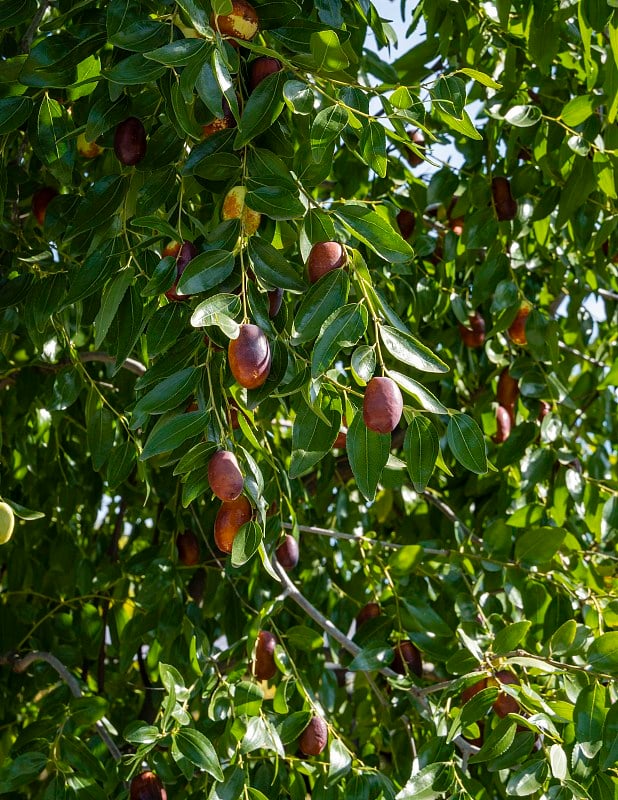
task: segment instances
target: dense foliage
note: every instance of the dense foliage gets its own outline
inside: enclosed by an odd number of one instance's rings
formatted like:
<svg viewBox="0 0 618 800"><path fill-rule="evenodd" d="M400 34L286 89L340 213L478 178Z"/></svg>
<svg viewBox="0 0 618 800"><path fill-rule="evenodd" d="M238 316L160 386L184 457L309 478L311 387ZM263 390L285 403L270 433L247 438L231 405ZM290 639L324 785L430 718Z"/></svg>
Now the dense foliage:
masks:
<svg viewBox="0 0 618 800"><path fill-rule="evenodd" d="M606 0L501 0L484 3L431 0L374 7L369 0L285 0L257 3L223 0L4 0L0 10L0 193L0 588L0 795L35 799L125 797L136 774L131 796L257 800L541 797L553 800L618 798L617 396L618 206L618 6ZM392 58L390 18L402 14L410 38Z"/></svg>

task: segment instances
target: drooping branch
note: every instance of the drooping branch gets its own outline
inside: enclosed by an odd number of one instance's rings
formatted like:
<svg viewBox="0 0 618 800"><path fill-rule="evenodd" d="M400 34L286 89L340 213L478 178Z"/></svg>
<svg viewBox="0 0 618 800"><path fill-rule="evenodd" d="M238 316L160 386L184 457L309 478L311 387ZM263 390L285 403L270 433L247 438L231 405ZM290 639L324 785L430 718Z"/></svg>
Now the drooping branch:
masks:
<svg viewBox="0 0 618 800"><path fill-rule="evenodd" d="M82 692L78 681L58 658L49 652L39 651L33 651L22 657L12 654L0 655L0 665L10 665L15 673L24 673L31 664L42 661L50 665L67 685L72 695L76 698L82 698ZM119 750L102 723L97 721L95 725L100 736L114 759L118 761L122 758Z"/></svg>
<svg viewBox="0 0 618 800"><path fill-rule="evenodd" d="M111 363L116 363L116 358L106 353L98 351L90 352L79 352L79 358L82 363L92 362ZM122 368L135 374L141 376L145 374L146 368L142 363L134 359L128 358L121 364Z"/></svg>

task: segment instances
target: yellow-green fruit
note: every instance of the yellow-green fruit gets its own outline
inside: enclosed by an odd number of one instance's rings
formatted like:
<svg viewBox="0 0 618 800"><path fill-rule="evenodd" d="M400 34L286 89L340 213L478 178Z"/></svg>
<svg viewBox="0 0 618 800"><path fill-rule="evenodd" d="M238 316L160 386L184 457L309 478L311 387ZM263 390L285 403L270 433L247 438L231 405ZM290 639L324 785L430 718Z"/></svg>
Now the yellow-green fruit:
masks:
<svg viewBox="0 0 618 800"><path fill-rule="evenodd" d="M7 504L3 502L0 502L0 544L4 544L8 542L12 535L14 527L14 514L12 508Z"/></svg>
<svg viewBox="0 0 618 800"><path fill-rule="evenodd" d="M260 224L261 218L261 214L248 207L245 203L246 189L244 186L236 186L229 191L224 199L222 209L222 218L225 220L238 218L242 220L245 235L252 236L257 230Z"/></svg>

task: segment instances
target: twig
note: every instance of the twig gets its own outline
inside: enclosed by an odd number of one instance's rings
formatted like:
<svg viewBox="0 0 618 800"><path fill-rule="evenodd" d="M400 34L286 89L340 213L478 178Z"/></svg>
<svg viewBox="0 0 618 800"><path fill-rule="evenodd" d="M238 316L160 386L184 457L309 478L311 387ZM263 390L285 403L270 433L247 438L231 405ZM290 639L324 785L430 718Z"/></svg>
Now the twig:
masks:
<svg viewBox="0 0 618 800"><path fill-rule="evenodd" d="M82 363L91 362L114 363L116 362L116 358L104 352L95 351L93 352L79 352L79 358ZM146 367L135 359L127 358L122 365L123 368L139 376L145 375Z"/></svg>
<svg viewBox="0 0 618 800"><path fill-rule="evenodd" d="M597 367L603 368L607 368L607 365L603 362L596 359L580 351L565 344L562 340L558 342L559 349L569 353Z"/></svg>
<svg viewBox="0 0 618 800"><path fill-rule="evenodd" d="M596 289L596 293L607 299L618 301L618 293L608 290L602 288Z"/></svg>
<svg viewBox="0 0 618 800"><path fill-rule="evenodd" d="M40 4L24 36L21 41L21 53L28 53L35 35L48 7L51 4L47 1Z"/></svg>
<svg viewBox="0 0 618 800"><path fill-rule="evenodd" d="M20 658L13 654L0 655L0 665L10 665L15 673L24 673L30 665L38 661L43 661L50 665L67 685L72 695L76 698L82 697L82 691L77 680L59 659L49 652L39 651L33 651ZM113 758L118 761L122 758L119 750L102 723L97 721L95 725L101 738L106 745Z"/></svg>

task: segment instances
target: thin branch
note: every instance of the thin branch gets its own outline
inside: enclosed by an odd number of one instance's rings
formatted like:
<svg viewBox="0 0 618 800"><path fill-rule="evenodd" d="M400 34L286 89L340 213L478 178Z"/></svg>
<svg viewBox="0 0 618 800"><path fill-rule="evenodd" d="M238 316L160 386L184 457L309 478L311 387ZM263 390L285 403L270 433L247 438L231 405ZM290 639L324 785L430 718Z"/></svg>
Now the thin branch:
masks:
<svg viewBox="0 0 618 800"><path fill-rule="evenodd" d="M558 343L559 349L569 353L597 367L604 368L609 368L605 363L594 358L578 350L567 345L564 342L560 341Z"/></svg>
<svg viewBox="0 0 618 800"><path fill-rule="evenodd" d="M460 526L464 535L476 544L480 544L482 540L473 533L457 515L453 509L442 499L435 493L431 490L426 490L421 494L427 501L443 513L443 515L452 522Z"/></svg>
<svg viewBox="0 0 618 800"><path fill-rule="evenodd" d="M60 660L51 653L42 651L33 651L20 658L14 654L0 655L0 665L10 665L15 673L24 673L31 664L40 661L45 662L53 668L67 685L72 695L76 698L82 698L81 688L77 680ZM95 725L101 738L106 745L113 758L118 761L122 758L119 750L102 723L97 721Z"/></svg>
<svg viewBox="0 0 618 800"><path fill-rule="evenodd" d="M607 299L618 301L618 293L608 290L602 288L596 289L596 293Z"/></svg>
<svg viewBox="0 0 618 800"><path fill-rule="evenodd" d="M104 352L95 351L93 352L79 352L79 358L82 363L91 362L114 363L116 362L116 358ZM140 362L134 359L128 358L122 363L122 368L139 376L145 375L146 367Z"/></svg>
<svg viewBox="0 0 618 800"><path fill-rule="evenodd" d="M21 53L28 53L32 44L32 42L50 3L47 1L41 2L24 36L21 41Z"/></svg>

